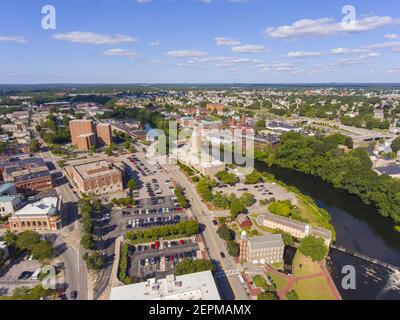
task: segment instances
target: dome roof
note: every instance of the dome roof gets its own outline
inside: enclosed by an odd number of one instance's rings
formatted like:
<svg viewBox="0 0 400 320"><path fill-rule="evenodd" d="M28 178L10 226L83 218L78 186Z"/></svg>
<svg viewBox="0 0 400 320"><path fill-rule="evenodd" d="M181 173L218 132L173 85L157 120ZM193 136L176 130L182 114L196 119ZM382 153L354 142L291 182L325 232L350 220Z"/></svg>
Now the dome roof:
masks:
<svg viewBox="0 0 400 320"><path fill-rule="evenodd" d="M49 217L50 216L54 216L58 215L58 212L56 208L52 205L51 206L48 212Z"/></svg>

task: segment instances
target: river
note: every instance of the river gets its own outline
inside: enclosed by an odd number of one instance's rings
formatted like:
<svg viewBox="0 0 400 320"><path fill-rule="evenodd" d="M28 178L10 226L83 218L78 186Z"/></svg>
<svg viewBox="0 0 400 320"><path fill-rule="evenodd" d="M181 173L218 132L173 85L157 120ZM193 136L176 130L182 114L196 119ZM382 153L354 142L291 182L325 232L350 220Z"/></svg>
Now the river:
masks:
<svg viewBox="0 0 400 320"><path fill-rule="evenodd" d="M280 168L275 166L271 168L264 163L256 161L255 166L258 171L269 172L288 185L295 186L304 194L313 198L319 207L326 209L330 215L337 234L337 245L354 250L365 255L400 267L400 234L393 229L393 225L390 220L380 216L374 209L362 203L357 197L350 195L343 190L335 189L332 185L312 176L308 176L293 170ZM344 300L353 299L400 299L400 272L368 262L341 252L331 249L328 259L328 265L332 276ZM356 290L344 290L341 285L342 277L341 270L344 265L353 265L356 270Z"/></svg>

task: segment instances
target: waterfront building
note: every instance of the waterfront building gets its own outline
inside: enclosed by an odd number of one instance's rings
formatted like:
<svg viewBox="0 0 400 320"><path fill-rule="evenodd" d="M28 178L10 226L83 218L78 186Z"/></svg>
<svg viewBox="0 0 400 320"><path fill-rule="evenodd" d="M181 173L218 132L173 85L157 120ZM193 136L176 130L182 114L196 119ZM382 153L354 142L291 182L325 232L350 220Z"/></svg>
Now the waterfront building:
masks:
<svg viewBox="0 0 400 320"><path fill-rule="evenodd" d="M241 237L240 246L240 259L247 261L253 264L271 264L283 262L283 258L285 246L281 234L270 234L262 236L258 236L250 238L248 238L244 230Z"/></svg>
<svg viewBox="0 0 400 320"><path fill-rule="evenodd" d="M318 227L315 227L301 221L296 220L273 214L269 213L264 214L262 220L265 227L273 229L277 229L281 230L290 234L294 237L298 239L302 239L308 236L315 236L324 239L325 245L329 247L331 240L332 236L330 230Z"/></svg>

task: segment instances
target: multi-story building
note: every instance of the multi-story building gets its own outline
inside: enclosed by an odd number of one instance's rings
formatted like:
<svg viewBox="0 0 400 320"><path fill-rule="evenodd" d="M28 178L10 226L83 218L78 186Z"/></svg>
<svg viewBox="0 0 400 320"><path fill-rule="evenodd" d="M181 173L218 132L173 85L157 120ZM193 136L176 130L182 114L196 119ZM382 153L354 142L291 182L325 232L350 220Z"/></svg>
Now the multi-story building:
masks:
<svg viewBox="0 0 400 320"><path fill-rule="evenodd" d="M76 146L80 150L90 150L91 146L96 145L96 138L95 127L93 121L89 120L73 120L69 122L69 126L71 135L72 144Z"/></svg>
<svg viewBox="0 0 400 320"><path fill-rule="evenodd" d="M6 216L15 213L15 211L21 208L22 206L22 195L17 193L16 189L15 184L11 183L6 183L1 185L0 186L0 216Z"/></svg>
<svg viewBox="0 0 400 320"><path fill-rule="evenodd" d="M205 271L196 273L179 276L170 275L163 279L150 279L145 282L136 283L131 285L113 288L111 290L110 300L219 300L221 299L212 274L211 271Z"/></svg>
<svg viewBox="0 0 400 320"><path fill-rule="evenodd" d="M273 229L277 229L281 230L290 234L295 238L302 239L308 236L315 236L324 239L325 245L329 247L331 240L332 235L330 230L318 227L313 227L306 223L270 213L263 214L263 226Z"/></svg>
<svg viewBox="0 0 400 320"><path fill-rule="evenodd" d="M104 123L100 123L95 126L93 120L71 120L69 124L71 135L72 144L74 144L80 150L90 150L93 146L100 145L110 145L112 141L111 125Z"/></svg>
<svg viewBox="0 0 400 320"><path fill-rule="evenodd" d="M246 232L243 232L241 237L240 246L240 258L249 262L253 264L272 264L282 262L284 253L285 246L281 234L271 234L263 236L258 236L250 238L251 239L247 238Z"/></svg>
<svg viewBox="0 0 400 320"><path fill-rule="evenodd" d="M8 220L10 229L13 230L43 230L52 231L61 229L62 225L61 222L60 213L62 200L57 196L53 196L40 199L39 200L28 204L13 214Z"/></svg>
<svg viewBox="0 0 400 320"><path fill-rule="evenodd" d="M96 125L97 135L97 143L100 145L110 145L112 142L112 136L111 125L106 123L100 123Z"/></svg>
<svg viewBox="0 0 400 320"><path fill-rule="evenodd" d="M43 159L39 158L30 158L18 161L7 164L2 168L2 173L4 181L14 183L16 188L17 192L22 193L26 195L31 195L42 191L49 190L53 188L53 184L52 179L50 172Z"/></svg>
<svg viewBox="0 0 400 320"><path fill-rule="evenodd" d="M123 175L121 170L114 164L105 160L101 160L95 161L73 165L67 168L67 171L71 178L77 186L80 192L87 194L91 193L96 194L103 194L119 192L123 190Z"/></svg>
<svg viewBox="0 0 400 320"><path fill-rule="evenodd" d="M210 112L222 112L224 110L225 106L222 104L207 104L207 110Z"/></svg>

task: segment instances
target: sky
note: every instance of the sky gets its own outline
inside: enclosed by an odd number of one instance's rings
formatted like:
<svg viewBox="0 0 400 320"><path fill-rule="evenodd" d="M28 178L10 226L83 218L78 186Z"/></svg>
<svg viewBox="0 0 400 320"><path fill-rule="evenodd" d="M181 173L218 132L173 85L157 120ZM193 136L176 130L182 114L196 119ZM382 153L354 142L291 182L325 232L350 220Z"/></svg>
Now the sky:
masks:
<svg viewBox="0 0 400 320"><path fill-rule="evenodd" d="M400 82L400 0L332 0L326 1L314 0L82 0L0 0L0 84L55 83L333 83L357 83ZM51 5L56 15L49 16L47 9L42 7Z"/></svg>

